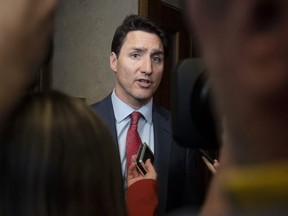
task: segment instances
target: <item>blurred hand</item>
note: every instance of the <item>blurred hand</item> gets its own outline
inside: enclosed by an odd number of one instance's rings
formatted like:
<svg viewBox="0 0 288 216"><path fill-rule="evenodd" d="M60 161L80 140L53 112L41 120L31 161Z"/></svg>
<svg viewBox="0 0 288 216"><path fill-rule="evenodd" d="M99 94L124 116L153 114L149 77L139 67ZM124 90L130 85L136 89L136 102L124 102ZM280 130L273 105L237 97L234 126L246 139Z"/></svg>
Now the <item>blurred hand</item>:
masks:
<svg viewBox="0 0 288 216"><path fill-rule="evenodd" d="M157 174L154 167L151 162L150 159L146 160L145 164L147 171L146 175L144 176L139 172L136 166L136 155L133 155L131 158L131 164L128 170L127 179L128 183L128 187L132 185L134 183L140 180L147 179L151 179L156 180L157 178Z"/></svg>
<svg viewBox="0 0 288 216"><path fill-rule="evenodd" d="M216 174L218 171L220 166L219 162L215 159L213 164L211 164L203 155L202 158L204 162L210 171L214 174Z"/></svg>

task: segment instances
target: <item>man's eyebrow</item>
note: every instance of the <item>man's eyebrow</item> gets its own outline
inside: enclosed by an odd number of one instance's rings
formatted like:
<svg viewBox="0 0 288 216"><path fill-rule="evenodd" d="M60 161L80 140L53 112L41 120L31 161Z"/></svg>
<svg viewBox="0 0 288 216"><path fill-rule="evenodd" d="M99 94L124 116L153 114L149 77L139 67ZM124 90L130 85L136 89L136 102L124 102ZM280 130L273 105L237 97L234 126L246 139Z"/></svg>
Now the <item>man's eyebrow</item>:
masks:
<svg viewBox="0 0 288 216"><path fill-rule="evenodd" d="M134 47L130 49L131 51L144 52L148 49L142 48L138 48Z"/></svg>
<svg viewBox="0 0 288 216"><path fill-rule="evenodd" d="M142 53L147 51L149 49L143 48L133 47L129 50L131 51L142 52ZM153 50L151 54L151 56L158 55L164 55L164 51L156 49L157 50Z"/></svg>
<svg viewBox="0 0 288 216"><path fill-rule="evenodd" d="M164 52L161 50L157 50L153 51L151 55L164 55Z"/></svg>

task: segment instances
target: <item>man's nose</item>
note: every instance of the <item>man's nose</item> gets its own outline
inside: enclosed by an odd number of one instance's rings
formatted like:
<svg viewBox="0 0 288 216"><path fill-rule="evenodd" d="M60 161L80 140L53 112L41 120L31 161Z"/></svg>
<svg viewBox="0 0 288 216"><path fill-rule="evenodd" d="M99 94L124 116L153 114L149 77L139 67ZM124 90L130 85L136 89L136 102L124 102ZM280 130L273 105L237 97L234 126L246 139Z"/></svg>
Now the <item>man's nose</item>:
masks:
<svg viewBox="0 0 288 216"><path fill-rule="evenodd" d="M153 70L152 65L152 60L149 58L145 58L142 63L141 70L141 72L149 75L151 74Z"/></svg>

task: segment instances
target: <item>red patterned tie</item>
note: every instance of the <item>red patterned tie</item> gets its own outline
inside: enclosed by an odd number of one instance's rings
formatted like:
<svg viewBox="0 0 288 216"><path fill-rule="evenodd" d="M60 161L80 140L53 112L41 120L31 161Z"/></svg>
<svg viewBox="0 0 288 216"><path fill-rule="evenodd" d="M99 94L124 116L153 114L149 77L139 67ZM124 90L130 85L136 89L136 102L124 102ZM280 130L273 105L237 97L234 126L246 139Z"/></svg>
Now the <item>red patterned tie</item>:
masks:
<svg viewBox="0 0 288 216"><path fill-rule="evenodd" d="M130 126L127 133L126 142L126 157L127 169L129 168L130 164L131 156L135 154L137 154L138 149L142 142L138 132L138 122L142 115L140 112L132 112L130 116L131 116L131 119Z"/></svg>

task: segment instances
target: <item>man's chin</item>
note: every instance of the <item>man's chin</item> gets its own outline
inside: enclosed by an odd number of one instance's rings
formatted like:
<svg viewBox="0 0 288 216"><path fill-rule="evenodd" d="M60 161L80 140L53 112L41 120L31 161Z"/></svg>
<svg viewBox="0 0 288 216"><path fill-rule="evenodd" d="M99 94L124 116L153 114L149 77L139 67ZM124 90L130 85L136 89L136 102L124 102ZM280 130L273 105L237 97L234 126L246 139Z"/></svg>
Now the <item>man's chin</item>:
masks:
<svg viewBox="0 0 288 216"><path fill-rule="evenodd" d="M135 97L139 102L144 103L148 103L151 99L153 95L152 94L146 95L141 94L143 95L138 95Z"/></svg>
<svg viewBox="0 0 288 216"><path fill-rule="evenodd" d="M139 100L150 100L153 96L154 91L144 89L142 90L143 89L139 90L141 91L135 92L135 98L137 98Z"/></svg>

